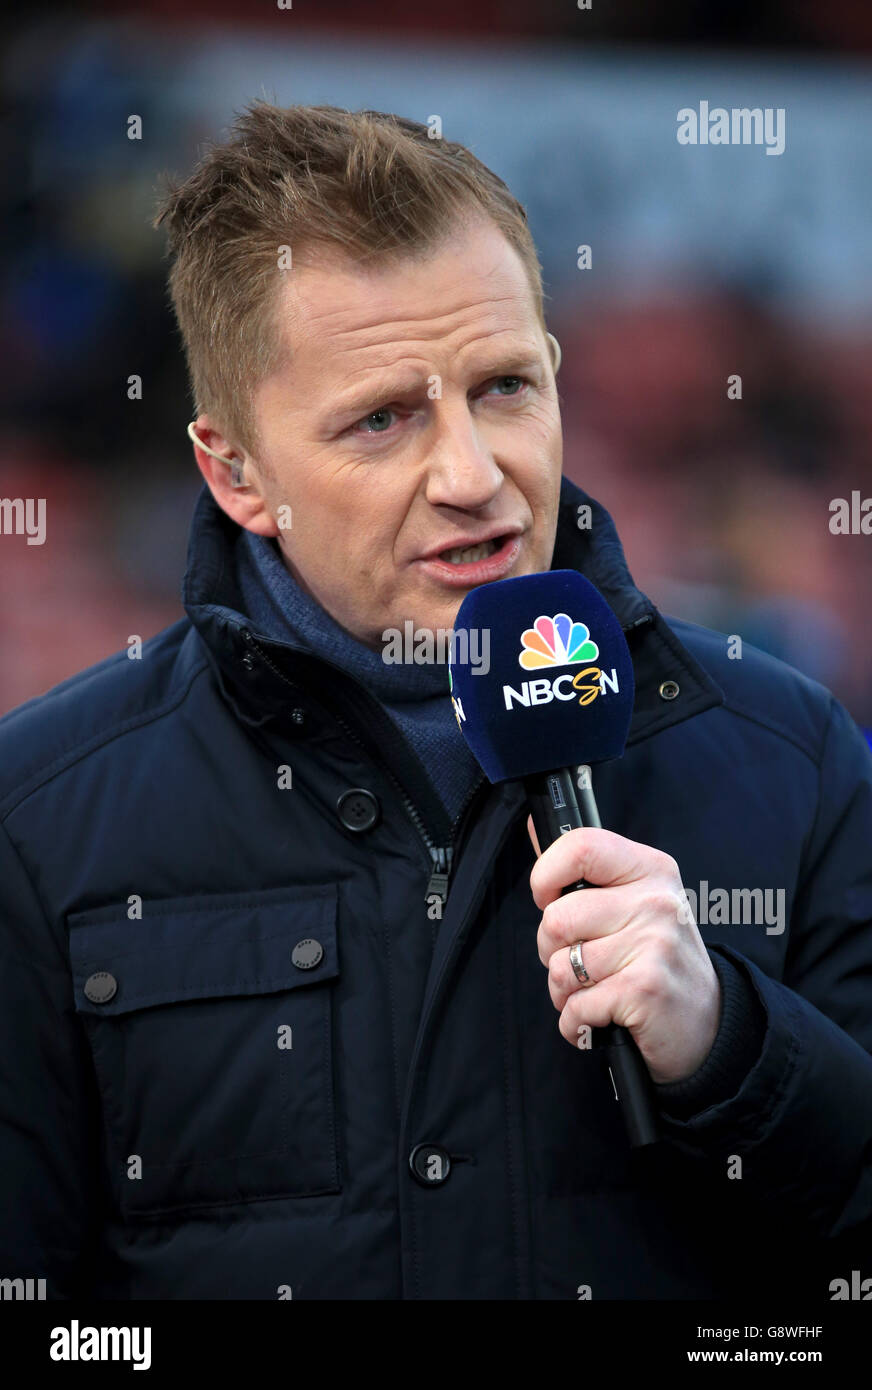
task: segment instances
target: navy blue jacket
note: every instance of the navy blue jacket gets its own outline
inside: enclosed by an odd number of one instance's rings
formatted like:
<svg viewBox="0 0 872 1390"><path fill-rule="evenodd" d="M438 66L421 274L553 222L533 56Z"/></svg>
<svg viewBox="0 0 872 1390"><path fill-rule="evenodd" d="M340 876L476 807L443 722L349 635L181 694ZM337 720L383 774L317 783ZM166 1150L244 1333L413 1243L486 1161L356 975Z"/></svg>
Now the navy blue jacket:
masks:
<svg viewBox="0 0 872 1390"><path fill-rule="evenodd" d="M577 567L605 594L626 630L635 665L636 701L626 756L596 770L602 824L674 855L687 887L784 890L787 928L779 934L758 920L699 925L724 987L723 1017L711 1059L688 1083L660 1089L662 1143L630 1152L600 1051L574 1050L560 1037L537 947L525 802L518 786L480 783L451 825L422 767L374 699L336 665L251 631L233 575L238 530L203 491L194 519L184 597L187 616L145 644L139 661L119 653L0 720L0 1276L46 1278L49 1297L252 1299L502 1299L715 1298L778 1292L827 1301L830 1281L872 1268L872 758L855 724L825 688L750 647L731 660L725 636L661 616L633 583L608 513L564 479L554 568ZM442 917L431 874L451 864ZM590 530L575 525L580 501L594 506Z"/></svg>

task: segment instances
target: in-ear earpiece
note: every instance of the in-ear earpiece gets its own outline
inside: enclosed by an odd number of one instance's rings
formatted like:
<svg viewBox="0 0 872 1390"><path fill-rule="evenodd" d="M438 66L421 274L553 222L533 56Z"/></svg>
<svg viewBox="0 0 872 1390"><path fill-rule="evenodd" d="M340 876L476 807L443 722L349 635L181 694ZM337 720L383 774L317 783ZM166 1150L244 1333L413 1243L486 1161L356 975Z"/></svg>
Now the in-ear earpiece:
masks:
<svg viewBox="0 0 872 1390"><path fill-rule="evenodd" d="M227 465L231 471L231 486L238 488L247 486L242 463L234 457L228 457L218 453L203 443L196 433L195 428L195 422L190 422L187 427L187 433L191 440L206 453Z"/></svg>

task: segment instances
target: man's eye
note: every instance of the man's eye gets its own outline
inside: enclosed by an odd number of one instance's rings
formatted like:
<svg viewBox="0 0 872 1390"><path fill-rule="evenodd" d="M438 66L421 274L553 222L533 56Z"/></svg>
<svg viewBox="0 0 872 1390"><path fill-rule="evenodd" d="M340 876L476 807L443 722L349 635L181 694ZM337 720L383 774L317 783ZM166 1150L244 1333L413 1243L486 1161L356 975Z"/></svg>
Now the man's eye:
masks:
<svg viewBox="0 0 872 1390"><path fill-rule="evenodd" d="M395 413L389 408L385 407L372 412L368 416L357 422L353 428L357 431L361 426L364 433L376 433L383 432L389 428L391 422L389 418ZM370 429L365 427L372 426Z"/></svg>
<svg viewBox="0 0 872 1390"><path fill-rule="evenodd" d="M374 434L388 432L397 413L389 407L381 407L355 423L351 428L354 433ZM489 394L494 388L503 396L518 396L527 383L525 378L513 375L504 375L495 379L484 394Z"/></svg>
<svg viewBox="0 0 872 1390"><path fill-rule="evenodd" d="M498 378L493 382L493 386L499 389L500 394L509 395L517 395L525 383L525 379L519 376L505 375ZM510 386L508 390L501 389L507 385Z"/></svg>

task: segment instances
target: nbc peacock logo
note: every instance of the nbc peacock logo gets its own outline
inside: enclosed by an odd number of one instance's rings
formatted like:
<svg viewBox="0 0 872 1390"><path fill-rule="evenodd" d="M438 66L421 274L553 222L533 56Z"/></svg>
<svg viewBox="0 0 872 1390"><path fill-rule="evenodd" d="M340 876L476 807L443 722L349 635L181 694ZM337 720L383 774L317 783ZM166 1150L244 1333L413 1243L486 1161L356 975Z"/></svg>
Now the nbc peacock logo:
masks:
<svg viewBox="0 0 872 1390"><path fill-rule="evenodd" d="M553 617L538 616L532 627L524 631L521 638L522 651L519 656L519 663L522 668L529 670L545 667L595 661L599 654L599 647L590 637L589 627L581 621L573 621L566 613L559 613Z"/></svg>
<svg viewBox="0 0 872 1390"><path fill-rule="evenodd" d="M502 687L505 709L510 712L517 707L529 708L553 701L577 701L578 705L588 706L599 697L620 690L616 668L604 672L597 663L600 653L599 646L591 637L589 628L585 623L572 619L564 612L553 616L539 615L531 627L522 633L518 663L526 671L536 671L545 668L573 666L575 670L551 678L544 675L521 683L520 690L506 683Z"/></svg>

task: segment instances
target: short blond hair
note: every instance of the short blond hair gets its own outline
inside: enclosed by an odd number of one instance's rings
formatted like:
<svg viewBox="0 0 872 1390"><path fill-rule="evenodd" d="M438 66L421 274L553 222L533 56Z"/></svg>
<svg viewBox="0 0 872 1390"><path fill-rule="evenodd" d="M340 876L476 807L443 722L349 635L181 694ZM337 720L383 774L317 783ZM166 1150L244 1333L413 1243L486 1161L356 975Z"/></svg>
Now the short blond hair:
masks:
<svg viewBox="0 0 872 1390"><path fill-rule="evenodd" d="M353 112L330 106L277 106L257 100L236 117L228 141L210 146L188 178L180 183L168 177L154 223L168 230L169 290L185 350L196 415L207 411L228 440L256 455L258 442L253 410L253 392L284 360L277 323L280 247L291 247L292 261L311 249L332 249L361 264L386 263L427 254L456 228L477 217L486 216L498 227L521 258L544 331L542 271L523 208L500 179L460 143L432 138L429 126L391 114L369 110Z"/></svg>

